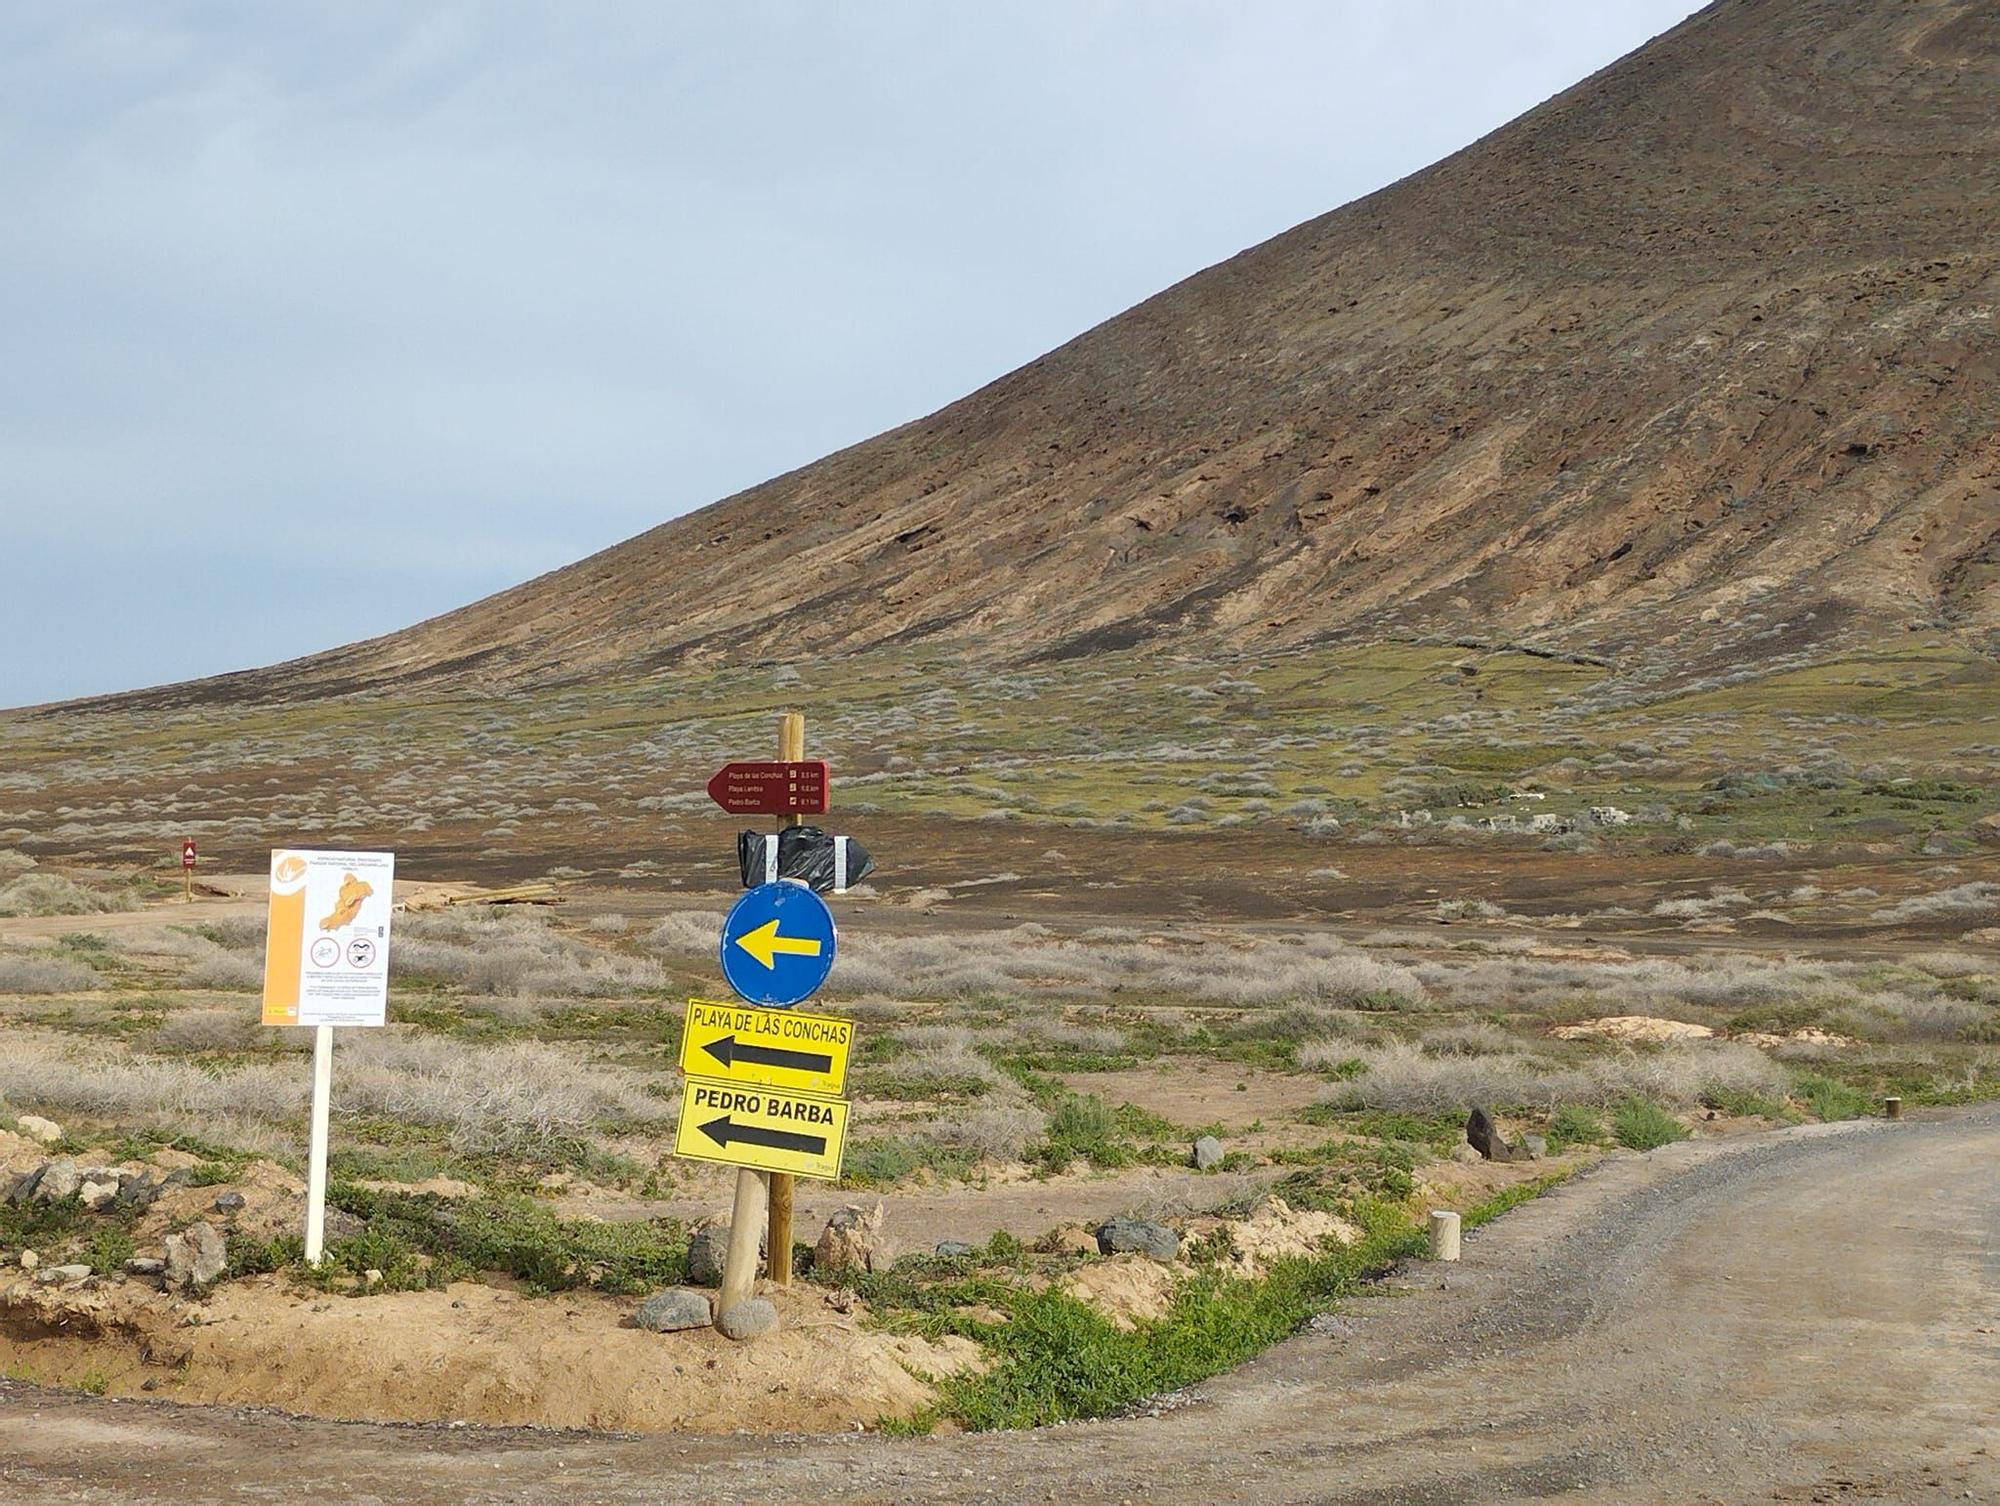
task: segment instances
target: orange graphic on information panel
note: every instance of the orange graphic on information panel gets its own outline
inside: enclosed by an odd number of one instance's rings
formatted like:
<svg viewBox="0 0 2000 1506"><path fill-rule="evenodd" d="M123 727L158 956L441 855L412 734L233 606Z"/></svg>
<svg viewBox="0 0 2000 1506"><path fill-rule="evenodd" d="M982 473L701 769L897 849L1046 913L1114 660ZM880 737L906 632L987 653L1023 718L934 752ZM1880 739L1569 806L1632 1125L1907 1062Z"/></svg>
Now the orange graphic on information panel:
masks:
<svg viewBox="0 0 2000 1506"><path fill-rule="evenodd" d="M345 875L332 912L318 924L321 931L334 931L349 924L354 920L362 905L373 893L373 887L350 872Z"/></svg>

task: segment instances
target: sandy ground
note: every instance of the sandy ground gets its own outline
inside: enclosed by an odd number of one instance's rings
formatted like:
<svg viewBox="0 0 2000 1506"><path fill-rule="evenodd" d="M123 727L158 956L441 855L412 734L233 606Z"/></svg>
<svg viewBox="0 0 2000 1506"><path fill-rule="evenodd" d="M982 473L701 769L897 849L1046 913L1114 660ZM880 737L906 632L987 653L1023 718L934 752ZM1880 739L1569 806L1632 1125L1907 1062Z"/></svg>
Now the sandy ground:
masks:
<svg viewBox="0 0 2000 1506"><path fill-rule="evenodd" d="M1471 1236L1459 1268L1424 1267L1156 1415L1026 1434L936 1438L654 1439L305 1422L265 1413L176 1408L0 1384L0 1499L50 1504L292 1499L308 1482L315 1498L360 1502L997 1501L1089 1499L1204 1502L1444 1503L1553 1499L1590 1503L1993 1500L2000 1492L2000 1265L2000 1184L1989 1173L2000 1144L2000 1111L1989 1109L1894 1125L1871 1122L1679 1145L1616 1161Z"/></svg>
<svg viewBox="0 0 2000 1506"><path fill-rule="evenodd" d="M41 1288L18 1271L0 1279L0 1369L72 1386L91 1376L114 1393L150 1392L182 1402L254 1401L326 1417L391 1421L453 1419L644 1432L836 1431L918 1411L933 1395L916 1374L949 1374L978 1361L977 1347L964 1340L924 1341L863 1329L863 1313L838 1313L818 1287L766 1292L781 1308L782 1333L757 1343L735 1344L708 1328L660 1336L628 1325L637 1303L580 1291L535 1299L474 1282L378 1299L316 1294L270 1276L229 1282L204 1303L166 1300L132 1283L112 1283L86 1294Z"/></svg>

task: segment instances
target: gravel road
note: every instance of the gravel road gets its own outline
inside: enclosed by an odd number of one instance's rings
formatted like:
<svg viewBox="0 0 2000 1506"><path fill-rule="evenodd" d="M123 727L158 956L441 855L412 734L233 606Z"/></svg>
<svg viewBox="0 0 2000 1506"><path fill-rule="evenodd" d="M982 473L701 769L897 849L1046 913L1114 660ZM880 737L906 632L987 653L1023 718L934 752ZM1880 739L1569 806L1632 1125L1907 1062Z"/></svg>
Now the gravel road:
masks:
<svg viewBox="0 0 2000 1506"><path fill-rule="evenodd" d="M0 1500L44 1503L278 1501L539 1503L929 1501L1443 1503L1551 1500L1631 1503L2000 1501L2000 1111L1985 1109L1888 1125L1872 1122L1681 1146L1621 1159L1468 1237L1460 1267L1419 1266L1239 1371L1199 1388L1159 1415L1024 1434L937 1438L647 1439L311 1422L272 1415L93 1399L0 1383Z"/></svg>

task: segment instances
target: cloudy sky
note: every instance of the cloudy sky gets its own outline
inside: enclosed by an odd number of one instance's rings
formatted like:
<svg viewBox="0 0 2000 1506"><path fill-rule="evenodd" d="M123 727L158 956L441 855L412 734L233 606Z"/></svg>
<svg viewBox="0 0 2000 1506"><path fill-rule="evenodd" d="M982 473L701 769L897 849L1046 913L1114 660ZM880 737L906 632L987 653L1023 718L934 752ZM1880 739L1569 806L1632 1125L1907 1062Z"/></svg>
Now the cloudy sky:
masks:
<svg viewBox="0 0 2000 1506"><path fill-rule="evenodd" d="M1000 0L996 3L431 3L427 0L0 3L0 559L0 706L142 685L272 661L399 627L511 584L945 403L1201 267L1445 155L1681 20L1693 0Z"/></svg>

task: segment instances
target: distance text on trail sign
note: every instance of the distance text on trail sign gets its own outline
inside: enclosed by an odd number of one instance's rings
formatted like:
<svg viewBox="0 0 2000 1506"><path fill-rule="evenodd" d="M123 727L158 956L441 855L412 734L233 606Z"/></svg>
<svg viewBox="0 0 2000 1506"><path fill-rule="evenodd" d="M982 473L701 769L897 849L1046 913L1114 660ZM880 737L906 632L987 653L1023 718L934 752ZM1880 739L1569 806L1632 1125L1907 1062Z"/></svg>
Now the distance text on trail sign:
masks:
<svg viewBox="0 0 2000 1506"><path fill-rule="evenodd" d="M763 1087L742 1087L723 1082L688 1077L685 1081L674 1149L677 1156L835 1181L840 1171L849 1106L846 1101Z"/></svg>
<svg viewBox="0 0 2000 1506"><path fill-rule="evenodd" d="M833 1097L842 1091L854 1034L854 1022L836 1017L702 1000L690 1000L682 1036L680 1067L688 1077L720 1078L738 1084L761 1084Z"/></svg>
<svg viewBox="0 0 2000 1506"><path fill-rule="evenodd" d="M830 781L827 763L817 760L788 761L739 761L725 765L706 785L710 797L726 811L736 814L819 814L828 811Z"/></svg>
<svg viewBox="0 0 2000 1506"><path fill-rule="evenodd" d="M750 1003L782 1007L802 1001L822 986L833 964L838 939L830 909L809 887L782 880L747 890L724 920L719 949L720 962L726 980L738 995Z"/></svg>

